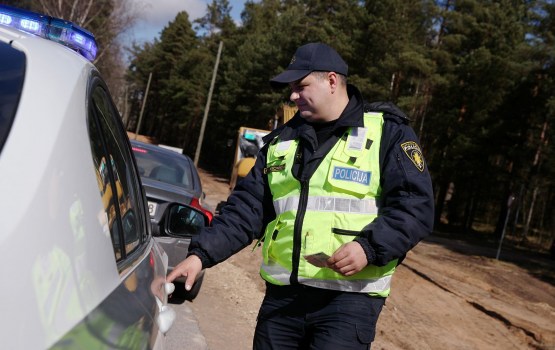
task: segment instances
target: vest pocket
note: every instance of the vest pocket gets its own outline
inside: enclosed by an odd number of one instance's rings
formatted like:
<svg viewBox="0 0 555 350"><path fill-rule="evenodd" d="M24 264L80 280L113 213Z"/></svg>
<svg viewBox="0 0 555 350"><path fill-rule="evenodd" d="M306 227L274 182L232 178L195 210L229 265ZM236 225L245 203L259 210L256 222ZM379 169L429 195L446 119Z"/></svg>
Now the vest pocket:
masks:
<svg viewBox="0 0 555 350"><path fill-rule="evenodd" d="M263 242L263 247L262 251L263 259L265 264L268 264L269 253L271 246L274 241L276 237L278 232L279 218L276 218L275 220L268 225L265 231L264 235L261 239Z"/></svg>
<svg viewBox="0 0 555 350"><path fill-rule="evenodd" d="M352 236L358 236L362 233L359 231L342 229L338 228L332 228L332 232L335 234L341 235Z"/></svg>
<svg viewBox="0 0 555 350"><path fill-rule="evenodd" d="M275 262L282 259L282 254L287 254L287 250L293 248L288 248L290 244L292 247L292 238L288 239L289 236L285 227L287 225L287 221L281 220L279 216L275 221L269 224L265 232L265 236L263 254L263 258L265 263L267 264L272 261Z"/></svg>

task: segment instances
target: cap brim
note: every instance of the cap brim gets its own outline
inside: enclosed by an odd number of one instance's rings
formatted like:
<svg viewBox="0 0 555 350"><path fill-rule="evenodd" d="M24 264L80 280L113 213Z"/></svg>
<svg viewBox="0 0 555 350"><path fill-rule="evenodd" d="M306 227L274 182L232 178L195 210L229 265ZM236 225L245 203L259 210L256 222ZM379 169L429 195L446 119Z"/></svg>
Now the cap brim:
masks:
<svg viewBox="0 0 555 350"><path fill-rule="evenodd" d="M300 80L312 72L309 70L286 70L281 73L270 80L270 85L275 88L282 88L290 83Z"/></svg>

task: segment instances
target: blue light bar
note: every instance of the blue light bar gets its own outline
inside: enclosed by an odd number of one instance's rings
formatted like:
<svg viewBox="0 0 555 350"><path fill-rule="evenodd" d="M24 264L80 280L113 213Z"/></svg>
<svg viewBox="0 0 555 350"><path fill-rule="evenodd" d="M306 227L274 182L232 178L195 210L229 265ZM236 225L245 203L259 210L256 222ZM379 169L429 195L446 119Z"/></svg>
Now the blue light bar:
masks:
<svg viewBox="0 0 555 350"><path fill-rule="evenodd" d="M95 59L97 52L97 45L94 36L86 30L68 21L53 17L4 5L0 5L0 25L4 25L57 42L69 47L91 61Z"/></svg>

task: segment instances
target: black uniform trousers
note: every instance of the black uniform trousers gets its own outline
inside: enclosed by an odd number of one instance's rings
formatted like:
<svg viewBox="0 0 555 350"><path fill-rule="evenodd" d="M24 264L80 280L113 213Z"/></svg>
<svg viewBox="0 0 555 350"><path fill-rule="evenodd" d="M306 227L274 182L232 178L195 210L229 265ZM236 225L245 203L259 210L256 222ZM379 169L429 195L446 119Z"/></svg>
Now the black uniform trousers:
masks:
<svg viewBox="0 0 555 350"><path fill-rule="evenodd" d="M374 339L377 320L385 302L385 298L377 297L371 297L366 294L341 292L299 285L283 286L277 286L267 283L267 290L258 315L256 328L253 343L253 349L257 350L280 349L314 349L323 350L370 349L370 344Z"/></svg>

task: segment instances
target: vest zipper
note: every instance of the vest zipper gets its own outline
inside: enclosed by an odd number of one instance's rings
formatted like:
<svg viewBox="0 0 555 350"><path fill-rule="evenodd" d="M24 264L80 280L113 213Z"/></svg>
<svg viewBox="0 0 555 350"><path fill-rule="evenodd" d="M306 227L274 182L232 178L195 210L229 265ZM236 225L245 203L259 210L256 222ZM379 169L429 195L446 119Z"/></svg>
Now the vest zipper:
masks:
<svg viewBox="0 0 555 350"><path fill-rule="evenodd" d="M293 284L298 284L298 273L302 240L302 229L304 218L306 211L308 195L308 181L302 181L301 184L300 199L294 226L293 248L292 263L292 272L290 278L290 282L293 286Z"/></svg>

